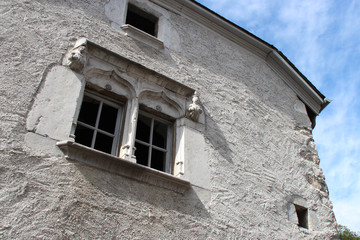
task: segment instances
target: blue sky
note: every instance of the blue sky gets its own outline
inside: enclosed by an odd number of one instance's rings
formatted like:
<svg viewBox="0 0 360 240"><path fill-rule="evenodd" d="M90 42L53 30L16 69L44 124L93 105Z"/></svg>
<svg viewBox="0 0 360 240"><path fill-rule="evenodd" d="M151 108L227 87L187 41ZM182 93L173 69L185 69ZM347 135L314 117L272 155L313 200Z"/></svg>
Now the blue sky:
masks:
<svg viewBox="0 0 360 240"><path fill-rule="evenodd" d="M347 226L354 231L360 231L360 101L359 97L360 89L360 0L354 0L232 0L199 0L197 1L276 47L286 55L295 65L325 96L333 101L317 118L317 124L313 133L318 149L321 161L320 165L323 169L330 192L330 196L338 223Z"/></svg>

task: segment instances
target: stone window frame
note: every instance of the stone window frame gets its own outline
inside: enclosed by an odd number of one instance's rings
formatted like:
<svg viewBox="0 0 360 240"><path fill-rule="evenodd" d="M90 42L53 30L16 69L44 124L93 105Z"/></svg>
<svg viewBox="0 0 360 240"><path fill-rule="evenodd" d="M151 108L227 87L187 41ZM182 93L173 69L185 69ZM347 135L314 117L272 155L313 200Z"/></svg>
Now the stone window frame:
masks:
<svg viewBox="0 0 360 240"><path fill-rule="evenodd" d="M296 195L297 196L291 196L289 200L287 208L288 208L288 220L299 228L299 230L305 233L308 233L312 231L316 231L318 229L319 221L316 215L316 212L313 211L309 205L308 201L304 198L300 196Z"/></svg>
<svg viewBox="0 0 360 240"><path fill-rule="evenodd" d="M79 91L77 98L75 93L70 94L76 101L71 129L67 137L53 136L54 139L59 139L57 146L64 152L66 159L79 161L98 168L124 176L182 193L190 187L190 180L201 186L207 187L209 182L205 180L209 177L206 166L202 171L206 171L205 177L199 178L190 171L186 181L184 177L184 165L186 156L197 156L196 152L185 146L187 140L183 140L186 134L200 139L204 143L202 132L204 128L205 119L200 104L198 96L195 90L130 60L120 56L93 43L82 37L77 41L72 49L65 55L63 63L67 68L56 67L58 73L54 72L51 78L52 84L58 85L65 75L71 78L69 82L78 82L76 87ZM114 156L79 144L74 141L74 134L83 96L86 90L94 91L101 95L105 95L109 99L114 99L124 102L122 140L119 155ZM134 155L136 121L138 114L142 109L165 119L170 118L174 121L173 153L172 170L168 173L163 172L137 164ZM208 161L204 158L192 162L188 167ZM32 117L32 124L36 124L36 114L34 113ZM205 153L204 144L199 152ZM62 100L61 96L57 96L57 100ZM42 109L42 105L36 106ZM51 123L50 119L45 122ZM44 131L49 130L44 127ZM50 90L56 87L52 86Z"/></svg>
<svg viewBox="0 0 360 240"><path fill-rule="evenodd" d="M97 113L96 120L94 126L88 124L81 121L78 116L76 127L81 126L94 131L91 141L91 148L95 149L95 143L97 138L97 134L100 133L105 134L113 138L113 141L111 146L111 150L110 155L116 155L119 149L119 143L121 136L121 129L123 114L123 106L124 104L114 101L114 99L110 99L104 96L92 91L86 90L84 94L84 98L86 96L99 102L99 107ZM117 108L118 110L115 122L114 131L111 135L106 131L100 129L99 124L100 117L100 113L102 110L104 104L108 105L114 108ZM80 109L83 107L84 99L80 105ZM73 134L76 136L76 133Z"/></svg>

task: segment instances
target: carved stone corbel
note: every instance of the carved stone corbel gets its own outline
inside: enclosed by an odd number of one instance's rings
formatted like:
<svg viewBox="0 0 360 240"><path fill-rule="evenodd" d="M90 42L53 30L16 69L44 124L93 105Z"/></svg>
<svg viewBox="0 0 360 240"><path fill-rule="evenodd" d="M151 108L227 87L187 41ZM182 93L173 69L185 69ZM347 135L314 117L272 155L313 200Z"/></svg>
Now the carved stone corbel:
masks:
<svg viewBox="0 0 360 240"><path fill-rule="evenodd" d="M182 161L178 162L176 162L175 167L174 175L177 177L181 177L184 176L184 162Z"/></svg>
<svg viewBox="0 0 360 240"><path fill-rule="evenodd" d="M198 122L200 115L203 112L201 107L199 103L199 94L195 91L192 100L192 102L189 106L186 113L186 116L192 120L196 122Z"/></svg>
<svg viewBox="0 0 360 240"><path fill-rule="evenodd" d="M127 145L122 146L121 149L120 158L127 159L125 160L130 160L132 159L136 161L136 156L134 154L136 150L136 148L135 147L131 148L133 149L132 152L130 150L131 146L127 144Z"/></svg>
<svg viewBox="0 0 360 240"><path fill-rule="evenodd" d="M87 39L83 38L79 38L76 42L74 46L71 51L67 54L64 60L64 64L74 71L78 72L82 72L86 64L87 60L87 56L86 52L87 48Z"/></svg>

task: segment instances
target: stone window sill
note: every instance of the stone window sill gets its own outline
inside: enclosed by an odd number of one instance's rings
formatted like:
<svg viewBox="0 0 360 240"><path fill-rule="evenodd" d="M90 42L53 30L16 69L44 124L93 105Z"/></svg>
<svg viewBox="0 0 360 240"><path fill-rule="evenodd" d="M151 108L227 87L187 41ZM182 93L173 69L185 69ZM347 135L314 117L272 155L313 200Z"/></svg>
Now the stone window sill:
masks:
<svg viewBox="0 0 360 240"><path fill-rule="evenodd" d="M121 26L121 28L126 34L126 35L131 37L146 44L154 47L159 49L163 49L164 47L164 45L162 41L161 41L157 38L134 27L128 24L124 24L126 25Z"/></svg>
<svg viewBox="0 0 360 240"><path fill-rule="evenodd" d="M82 162L91 166L126 177L167 189L180 193L186 192L190 187L190 182L187 181L166 173L137 164L117 157L109 154L107 154L71 141L63 141L57 142L57 146L64 152L66 159Z"/></svg>

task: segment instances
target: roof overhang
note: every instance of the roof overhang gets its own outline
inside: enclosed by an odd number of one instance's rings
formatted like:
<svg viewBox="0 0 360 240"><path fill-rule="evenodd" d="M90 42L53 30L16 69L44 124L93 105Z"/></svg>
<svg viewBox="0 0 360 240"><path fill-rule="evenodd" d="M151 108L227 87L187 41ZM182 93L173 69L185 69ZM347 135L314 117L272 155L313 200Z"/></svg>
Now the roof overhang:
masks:
<svg viewBox="0 0 360 240"><path fill-rule="evenodd" d="M193 0L149 0L152 2L164 8L182 15L201 24L236 43L265 60L272 69L279 74L284 81L297 95L317 116L331 101L324 96L278 49L228 20L197 2Z"/></svg>

